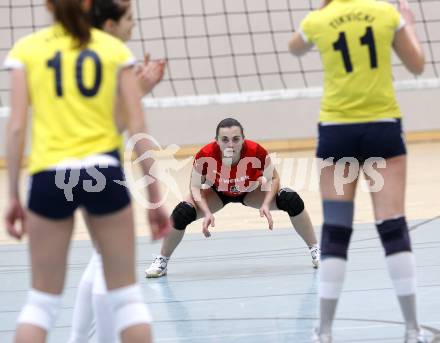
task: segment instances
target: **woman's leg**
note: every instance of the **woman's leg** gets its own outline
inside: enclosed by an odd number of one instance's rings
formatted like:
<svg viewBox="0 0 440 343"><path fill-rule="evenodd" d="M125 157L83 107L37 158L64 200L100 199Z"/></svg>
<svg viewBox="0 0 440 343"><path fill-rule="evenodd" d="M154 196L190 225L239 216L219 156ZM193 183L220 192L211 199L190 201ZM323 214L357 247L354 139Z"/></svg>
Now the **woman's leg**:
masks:
<svg viewBox="0 0 440 343"><path fill-rule="evenodd" d="M280 203L280 205L289 215L290 220L295 230L304 241L309 248L312 255L312 261L315 268L319 265L319 250L316 237L313 226L311 222L310 217L307 211L304 207L304 203L298 194L292 190L287 188L282 188L278 193L271 203L269 208L272 210L281 210L277 205L277 198ZM260 208L264 200L266 193L260 189L256 189L246 195L243 201L246 206L252 207L258 209Z"/></svg>
<svg viewBox="0 0 440 343"><path fill-rule="evenodd" d="M373 202L373 208L376 221L381 221L398 216L404 216L405 212L406 171L406 155L400 155L386 160L386 168L378 168L373 165L375 172L379 174L382 180L383 186L378 191L370 192ZM377 182L381 182L381 180L373 180L370 176L365 175L366 179L374 186Z"/></svg>
<svg viewBox="0 0 440 343"><path fill-rule="evenodd" d="M172 254L180 243L184 236L186 227L189 223L203 217L203 213L198 209L192 196L188 195L185 200L177 205L173 211L172 216L173 226L168 236L164 238L161 249L160 255L156 257L152 264L146 269L145 273L147 278L160 277L166 275L168 262ZM223 208L223 203L219 196L211 189L205 191L208 206L213 214Z"/></svg>
<svg viewBox="0 0 440 343"><path fill-rule="evenodd" d="M321 260L319 284L320 310L320 314L319 335L331 335L332 325L334 318L339 297L344 283L346 266L347 255L352 229L354 206L353 202L355 194L358 177L359 169L357 164L348 164L341 162L321 168L320 178L320 190L323 203L324 221L322 229L321 244Z"/></svg>
<svg viewBox="0 0 440 343"><path fill-rule="evenodd" d="M69 343L87 343L90 337L94 334L98 343L112 343L118 341L116 332L114 328L114 317L112 307L109 301L107 289L105 281L101 256L97 250L93 237L92 240L94 246L94 250L88 265L85 270L79 283L73 311L72 330ZM83 210L82 213L87 228L90 228L89 217L88 211Z"/></svg>
<svg viewBox="0 0 440 343"><path fill-rule="evenodd" d="M80 282L78 288L73 311L72 328L71 336L68 343L85 343L89 342L90 337L94 334L98 343L112 343L118 341L116 333L114 329L114 319L113 310L108 298L108 294L103 269L102 258L95 250L83 275Z"/></svg>
<svg viewBox="0 0 440 343"><path fill-rule="evenodd" d="M91 305L93 285L97 267L96 262L98 255L94 250L92 256L82 276L78 287L73 311L71 337L70 335L69 343L84 343L88 342L90 333L94 319L93 309Z"/></svg>
<svg viewBox="0 0 440 343"><path fill-rule="evenodd" d="M107 215L93 215L89 214L89 223L91 232L101 253L105 278L108 290L108 298L114 311L116 331L121 335L122 342L139 343L152 342L152 337L150 323L151 317L145 304L139 287L136 282L135 271L135 253L134 230L133 215L131 206L127 206L122 209Z"/></svg>
<svg viewBox="0 0 440 343"><path fill-rule="evenodd" d="M115 317L113 312L112 305L109 299L103 268L102 259L100 255L97 255L95 272L93 282L92 295L91 299L94 317L95 317L95 335L97 343L114 343L119 342L117 333L115 329Z"/></svg>
<svg viewBox="0 0 440 343"><path fill-rule="evenodd" d="M377 191L371 192L377 229L381 239L385 252L388 271L392 280L408 330L419 330L416 313L416 273L414 256L411 250L411 244L405 216L405 210L404 206L405 200L406 178L406 155L400 155L386 160L386 168L374 168L376 172L382 177L383 187ZM367 180L372 181L370 177L366 176Z"/></svg>
<svg viewBox="0 0 440 343"><path fill-rule="evenodd" d="M164 239L161 250L161 255L169 258L172 254L182 239L185 233L185 229L177 229L173 227L170 234ZM217 194L211 189L206 191L206 198L210 209L213 214L223 208L223 203ZM203 217L203 213L198 209L196 204L192 196L188 195L184 201L194 208L196 212L196 220ZM172 215L175 215L174 211Z"/></svg>
<svg viewBox="0 0 440 343"><path fill-rule="evenodd" d="M316 236L308 213L301 199L297 193L290 189L285 188L280 192L291 192L293 196L286 201L288 207L289 205L294 212L295 210L295 205L298 209L294 216L289 216L292 224L296 231L308 246L310 247L317 244ZM259 209L263 202L266 192L256 189L246 195L243 202L247 206ZM280 210L277 205L275 197L270 205L270 210Z"/></svg>
<svg viewBox="0 0 440 343"><path fill-rule="evenodd" d="M47 334L54 325L61 303L61 294L64 286L64 282L69 244L73 229L73 217L60 220L51 220L38 215L30 211L27 211L27 218L26 227L29 237L29 243L32 274L32 289L29 294L27 302L23 308L18 320L18 325L15 338L15 343L40 343L45 342Z"/></svg>

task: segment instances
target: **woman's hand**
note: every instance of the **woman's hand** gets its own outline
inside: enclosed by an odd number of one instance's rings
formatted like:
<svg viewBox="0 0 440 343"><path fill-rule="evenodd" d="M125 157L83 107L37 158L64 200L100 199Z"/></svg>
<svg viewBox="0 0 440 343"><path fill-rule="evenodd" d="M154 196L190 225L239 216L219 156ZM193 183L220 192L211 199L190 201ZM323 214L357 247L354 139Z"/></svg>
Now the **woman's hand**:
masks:
<svg viewBox="0 0 440 343"><path fill-rule="evenodd" d="M16 238L14 239L20 240L26 232L25 225L25 212L21 205L20 200L15 198L10 200L9 206L6 212L5 217L5 222L7 231L10 236ZM19 223L18 225L17 220Z"/></svg>
<svg viewBox="0 0 440 343"><path fill-rule="evenodd" d="M207 238L211 236L211 234L209 230L209 226L214 227L215 227L215 219L212 213L206 213L202 224L202 231L205 237Z"/></svg>
<svg viewBox="0 0 440 343"><path fill-rule="evenodd" d="M269 205L265 203L263 203L259 210L260 214L260 217L266 217L266 218L268 222L269 229L272 230L273 228L273 222L269 207Z"/></svg>
<svg viewBox="0 0 440 343"><path fill-rule="evenodd" d="M407 0L399 0L399 10L403 18L408 25L414 25L414 15L411 9Z"/></svg>
<svg viewBox="0 0 440 343"><path fill-rule="evenodd" d="M151 60L149 54L146 54L144 58L144 62L136 67L135 71L142 94L145 95L152 91L155 86L163 79L164 74L166 65L166 61L162 59L160 60Z"/></svg>
<svg viewBox="0 0 440 343"><path fill-rule="evenodd" d="M150 226L152 240L157 240L166 237L169 233L171 229L171 223L170 218L167 212L162 205L155 209L150 209L148 212L148 219Z"/></svg>

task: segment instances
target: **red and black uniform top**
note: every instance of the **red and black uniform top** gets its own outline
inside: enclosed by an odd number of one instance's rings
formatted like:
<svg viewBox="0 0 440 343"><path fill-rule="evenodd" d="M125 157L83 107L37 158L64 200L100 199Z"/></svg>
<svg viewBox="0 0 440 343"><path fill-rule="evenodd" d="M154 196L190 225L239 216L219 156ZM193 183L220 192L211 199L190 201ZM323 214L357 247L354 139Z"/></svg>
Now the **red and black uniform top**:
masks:
<svg viewBox="0 0 440 343"><path fill-rule="evenodd" d="M222 162L222 154L219 145L214 141L206 145L196 154L194 162L194 168L198 173L206 178L206 182L218 191L230 197L234 197L239 196L253 189L252 185L263 173L265 166L268 162L268 152L259 144L250 140L244 140L240 156L238 163L230 166Z"/></svg>

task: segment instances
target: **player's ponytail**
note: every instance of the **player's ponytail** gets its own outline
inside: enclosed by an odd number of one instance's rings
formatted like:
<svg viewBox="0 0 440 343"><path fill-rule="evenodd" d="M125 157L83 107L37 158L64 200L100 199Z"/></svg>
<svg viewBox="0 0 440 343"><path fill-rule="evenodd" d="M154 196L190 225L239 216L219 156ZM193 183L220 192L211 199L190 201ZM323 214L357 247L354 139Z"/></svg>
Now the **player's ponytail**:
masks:
<svg viewBox="0 0 440 343"><path fill-rule="evenodd" d="M79 47L85 47L89 42L91 38L91 31L90 33L91 25L90 14L85 9L83 5L84 0L49 0L53 7L54 19L59 22L78 42Z"/></svg>

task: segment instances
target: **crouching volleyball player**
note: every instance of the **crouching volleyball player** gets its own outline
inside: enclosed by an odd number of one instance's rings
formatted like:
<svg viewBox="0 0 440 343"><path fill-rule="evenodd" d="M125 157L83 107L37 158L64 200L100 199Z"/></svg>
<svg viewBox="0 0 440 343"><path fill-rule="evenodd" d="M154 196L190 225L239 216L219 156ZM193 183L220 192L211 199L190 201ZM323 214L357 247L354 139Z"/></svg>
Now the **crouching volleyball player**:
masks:
<svg viewBox="0 0 440 343"><path fill-rule="evenodd" d="M313 227L300 195L291 189L287 188L280 188L280 182L278 174L271 162L267 152L262 146L255 142L245 139L242 125L236 119L228 118L221 121L218 125L216 131L215 141L204 146L195 156L191 181L191 193L174 208L171 216L173 225L171 232L163 242L160 254L154 260L150 267L146 269L146 278L160 277L166 275L168 262L173 252L182 240L187 225L203 217L202 229L205 236L210 237L209 226L213 227L215 222L213 214L229 203L238 203L258 209L261 216L267 218L269 229L273 228L273 223L270 210L283 210L289 215L292 225L307 245L311 254L313 267L317 268L319 264L320 253Z"/></svg>

